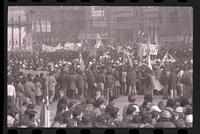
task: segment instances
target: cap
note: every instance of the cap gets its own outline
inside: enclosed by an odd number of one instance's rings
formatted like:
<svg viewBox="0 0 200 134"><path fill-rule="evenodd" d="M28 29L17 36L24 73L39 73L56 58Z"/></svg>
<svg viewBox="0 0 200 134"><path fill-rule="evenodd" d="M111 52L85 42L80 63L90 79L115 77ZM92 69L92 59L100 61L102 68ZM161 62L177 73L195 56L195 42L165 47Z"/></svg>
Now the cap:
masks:
<svg viewBox="0 0 200 134"><path fill-rule="evenodd" d="M154 111L161 112L162 110L157 106L155 105L150 108L150 112Z"/></svg>

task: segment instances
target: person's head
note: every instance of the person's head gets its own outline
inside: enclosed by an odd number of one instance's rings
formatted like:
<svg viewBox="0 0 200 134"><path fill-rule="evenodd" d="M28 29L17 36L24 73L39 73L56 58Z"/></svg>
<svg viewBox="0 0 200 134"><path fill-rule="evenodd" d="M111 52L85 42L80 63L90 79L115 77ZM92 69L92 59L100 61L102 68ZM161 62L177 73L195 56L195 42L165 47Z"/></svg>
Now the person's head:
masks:
<svg viewBox="0 0 200 134"><path fill-rule="evenodd" d="M63 114L63 123L68 123L71 119L72 121L73 116L71 112L69 111L65 111Z"/></svg>
<svg viewBox="0 0 200 134"><path fill-rule="evenodd" d="M92 122L91 119L91 115L89 114L85 114L84 116L83 114L82 121L84 125L88 124Z"/></svg>
<svg viewBox="0 0 200 134"><path fill-rule="evenodd" d="M106 108L105 103L106 102L102 99L101 98L97 99L94 105L96 107L98 107L102 110Z"/></svg>
<svg viewBox="0 0 200 134"><path fill-rule="evenodd" d="M133 115L134 111L136 111L136 108L130 105L127 107L126 114L129 115Z"/></svg>
<svg viewBox="0 0 200 134"><path fill-rule="evenodd" d="M185 110L186 108L185 115L188 115L193 114L193 110L191 105L185 105Z"/></svg>
<svg viewBox="0 0 200 134"><path fill-rule="evenodd" d="M59 92L59 96L60 98L64 96L64 91L60 90Z"/></svg>
<svg viewBox="0 0 200 134"><path fill-rule="evenodd" d="M101 90L96 90L96 96L100 96L101 94Z"/></svg>
<svg viewBox="0 0 200 134"><path fill-rule="evenodd" d="M186 109L183 107L177 107L175 110L176 113L178 114L179 118L184 118Z"/></svg>
<svg viewBox="0 0 200 134"><path fill-rule="evenodd" d="M115 97L111 97L110 100L110 104L114 106L117 102L117 98Z"/></svg>
<svg viewBox="0 0 200 134"><path fill-rule="evenodd" d="M38 116L36 111L32 110L31 111L30 110L28 114L29 120L31 120L38 118L36 117Z"/></svg>
<svg viewBox="0 0 200 134"><path fill-rule="evenodd" d="M106 125L110 118L109 114L105 113L102 114L98 116L96 121L101 124L104 125Z"/></svg>
<svg viewBox="0 0 200 134"><path fill-rule="evenodd" d="M76 118L80 119L81 121L83 114L82 110L80 106L76 106L74 109L73 113L73 117Z"/></svg>
<svg viewBox="0 0 200 134"><path fill-rule="evenodd" d="M28 104L27 107L27 109L33 110L35 107L35 105L33 104Z"/></svg>
<svg viewBox="0 0 200 134"><path fill-rule="evenodd" d="M19 112L18 113L18 109L13 106L9 108L7 114L13 117L13 118L17 118L15 117L17 116Z"/></svg>
<svg viewBox="0 0 200 134"><path fill-rule="evenodd" d="M44 77L44 73L40 73L40 77L43 78Z"/></svg>
<svg viewBox="0 0 200 134"><path fill-rule="evenodd" d="M171 112L167 110L163 110L161 113L161 118L170 120L172 117L172 116Z"/></svg>
<svg viewBox="0 0 200 134"><path fill-rule="evenodd" d="M129 95L128 97L128 101L131 103L134 103L136 100L134 96L133 95Z"/></svg>
<svg viewBox="0 0 200 134"><path fill-rule="evenodd" d="M164 110L165 108L165 103L162 101L161 100L158 104L158 106L160 110Z"/></svg>
<svg viewBox="0 0 200 134"><path fill-rule="evenodd" d="M153 98L152 94L146 94L144 97L144 101L148 101L153 102Z"/></svg>
<svg viewBox="0 0 200 134"><path fill-rule="evenodd" d="M119 116L119 110L121 110L117 107L113 107L111 111L110 110L110 114L111 118L118 118Z"/></svg>
<svg viewBox="0 0 200 134"><path fill-rule="evenodd" d="M92 99L87 99L86 102L86 104L93 104L94 102L94 100Z"/></svg>
<svg viewBox="0 0 200 134"><path fill-rule="evenodd" d="M142 120L142 116L138 114L139 115L134 115L132 121L133 124L137 124L141 123Z"/></svg>
<svg viewBox="0 0 200 134"><path fill-rule="evenodd" d="M166 107L169 107L174 108L176 105L176 103L174 99L168 99L166 103Z"/></svg>
<svg viewBox="0 0 200 134"><path fill-rule="evenodd" d="M150 109L152 105L152 101L148 100L145 100L143 103L144 107L149 110L150 110Z"/></svg>
<svg viewBox="0 0 200 134"><path fill-rule="evenodd" d="M22 103L22 107L23 106L27 107L29 105L27 104L32 104L31 100L29 98L25 97Z"/></svg>
<svg viewBox="0 0 200 134"><path fill-rule="evenodd" d="M184 107L186 105L190 105L190 103L187 97L183 97L183 96L179 98L181 108L182 107Z"/></svg>
<svg viewBox="0 0 200 134"><path fill-rule="evenodd" d="M62 113L63 112L66 111L67 107L67 105L63 103L64 104L59 105L59 107L58 107Z"/></svg>

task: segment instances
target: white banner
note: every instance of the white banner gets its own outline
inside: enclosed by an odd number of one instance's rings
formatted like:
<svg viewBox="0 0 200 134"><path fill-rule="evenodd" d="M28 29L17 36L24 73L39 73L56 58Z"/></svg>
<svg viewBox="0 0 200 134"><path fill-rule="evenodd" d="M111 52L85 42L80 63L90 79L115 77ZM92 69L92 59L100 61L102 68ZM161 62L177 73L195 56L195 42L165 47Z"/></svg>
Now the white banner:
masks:
<svg viewBox="0 0 200 134"><path fill-rule="evenodd" d="M53 52L57 50L62 49L61 44L59 44L55 47L44 45L46 44L42 44L42 50L48 52Z"/></svg>
<svg viewBox="0 0 200 134"><path fill-rule="evenodd" d="M81 43L75 43L67 42L66 44L65 42L64 48L66 51L69 50L77 51L82 45Z"/></svg>
<svg viewBox="0 0 200 134"><path fill-rule="evenodd" d="M158 45L156 45L150 44L150 55L157 55L158 51ZM146 56L147 54L147 48L148 44L142 44L144 49L143 54L143 56Z"/></svg>

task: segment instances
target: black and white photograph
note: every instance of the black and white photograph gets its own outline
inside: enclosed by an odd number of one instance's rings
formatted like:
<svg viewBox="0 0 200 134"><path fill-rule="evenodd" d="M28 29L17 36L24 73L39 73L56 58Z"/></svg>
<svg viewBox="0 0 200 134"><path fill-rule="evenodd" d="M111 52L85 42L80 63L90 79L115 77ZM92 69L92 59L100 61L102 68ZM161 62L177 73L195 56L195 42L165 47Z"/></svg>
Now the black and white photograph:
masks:
<svg viewBox="0 0 200 134"><path fill-rule="evenodd" d="M193 127L193 7L188 7L170 6L166 7L162 6L8 6L7 43L7 88L5 91L7 95L7 114L7 127L12 128L189 128Z"/></svg>

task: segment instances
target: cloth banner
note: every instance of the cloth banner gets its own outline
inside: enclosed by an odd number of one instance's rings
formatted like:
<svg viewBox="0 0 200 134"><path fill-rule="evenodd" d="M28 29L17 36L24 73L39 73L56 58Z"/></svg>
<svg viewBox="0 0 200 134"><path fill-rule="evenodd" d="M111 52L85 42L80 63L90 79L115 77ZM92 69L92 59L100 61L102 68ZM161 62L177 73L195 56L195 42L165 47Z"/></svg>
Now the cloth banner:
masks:
<svg viewBox="0 0 200 134"><path fill-rule="evenodd" d="M154 90L160 91L164 88L163 87L159 81L160 80L156 79L157 78L153 75L150 75L150 79L153 91Z"/></svg>
<svg viewBox="0 0 200 134"><path fill-rule="evenodd" d="M78 51L82 46L82 44L80 43L76 43L68 42L64 44L64 48L66 51L70 50L74 51Z"/></svg>
<svg viewBox="0 0 200 134"><path fill-rule="evenodd" d="M148 44L140 43L137 48L137 56L140 57L148 55L147 54L148 48ZM158 51L158 45L151 44L149 45L150 49L150 55L157 55Z"/></svg>
<svg viewBox="0 0 200 134"><path fill-rule="evenodd" d="M56 51L60 49L62 49L61 44L58 44L56 47L48 46L44 44L42 44L42 50L48 52L52 52Z"/></svg>

